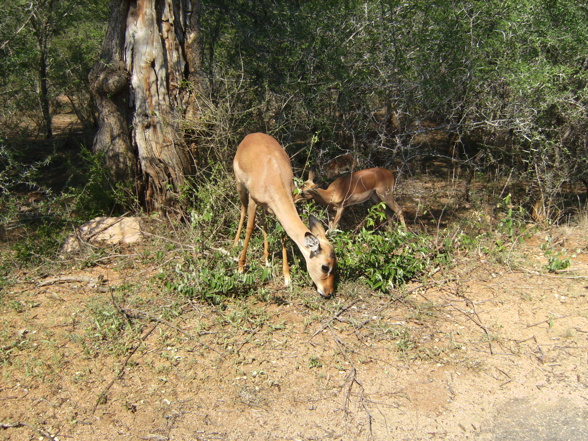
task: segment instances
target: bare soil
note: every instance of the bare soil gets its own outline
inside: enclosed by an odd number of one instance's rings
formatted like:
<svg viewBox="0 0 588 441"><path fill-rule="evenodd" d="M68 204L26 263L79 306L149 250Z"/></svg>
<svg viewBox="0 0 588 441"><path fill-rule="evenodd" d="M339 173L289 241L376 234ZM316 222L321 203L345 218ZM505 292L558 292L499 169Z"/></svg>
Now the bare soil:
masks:
<svg viewBox="0 0 588 441"><path fill-rule="evenodd" d="M424 284L414 283L392 296L377 295L352 284L344 284L336 298L322 302L310 288L300 287L291 292L275 287L273 302L253 297L228 301L224 308L170 298L156 291L150 279L160 268L140 263L140 249L129 249L89 268L64 270L54 274L20 274L20 282L3 292L0 350L2 381L0 389L0 438L7 440L51 439L238 440L425 440L434 439L525 440L588 440L588 242L584 229L567 227L533 234L511 253L509 264L496 264L481 252L465 257L448 273L438 272ZM540 247L546 236L571 258L571 267L558 274L545 272L545 253ZM120 316L116 308L124 309L137 334L108 338L108 305L113 316ZM155 317L146 312L164 301L169 315Z"/></svg>

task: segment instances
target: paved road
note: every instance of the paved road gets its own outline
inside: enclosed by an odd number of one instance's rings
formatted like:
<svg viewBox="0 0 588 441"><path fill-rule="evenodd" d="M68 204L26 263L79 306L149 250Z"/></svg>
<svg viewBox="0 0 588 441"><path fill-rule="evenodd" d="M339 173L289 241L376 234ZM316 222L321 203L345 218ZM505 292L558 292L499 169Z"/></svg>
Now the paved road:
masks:
<svg viewBox="0 0 588 441"><path fill-rule="evenodd" d="M495 441L588 441L588 403L581 407L577 405L577 400L573 400L576 404L563 398L559 398L556 402L551 403L533 402L527 399L515 399L505 404L498 409L491 429L490 429Z"/></svg>

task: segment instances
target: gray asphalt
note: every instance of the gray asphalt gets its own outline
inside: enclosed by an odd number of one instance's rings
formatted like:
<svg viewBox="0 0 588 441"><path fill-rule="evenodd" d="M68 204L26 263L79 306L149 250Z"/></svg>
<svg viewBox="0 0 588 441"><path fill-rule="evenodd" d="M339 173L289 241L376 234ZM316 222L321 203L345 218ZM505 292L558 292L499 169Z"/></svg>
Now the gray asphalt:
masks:
<svg viewBox="0 0 588 441"><path fill-rule="evenodd" d="M515 399L501 406L497 411L492 425L489 431L492 435L495 441L588 441L588 402L584 407L580 408L572 404L563 398L559 398L557 402L551 403L532 402L524 399Z"/></svg>

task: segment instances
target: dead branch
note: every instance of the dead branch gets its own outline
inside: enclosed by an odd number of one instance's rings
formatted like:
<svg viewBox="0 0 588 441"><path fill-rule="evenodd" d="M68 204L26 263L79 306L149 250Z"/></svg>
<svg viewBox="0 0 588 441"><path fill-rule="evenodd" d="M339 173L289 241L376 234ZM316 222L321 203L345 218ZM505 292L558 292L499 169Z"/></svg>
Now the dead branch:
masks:
<svg viewBox="0 0 588 441"><path fill-rule="evenodd" d="M444 285L448 283L455 282L459 278L456 276L450 277L442 280L436 281L427 281L427 283L420 284L408 290L403 292L404 296L403 297L407 297L414 292L421 289L425 289L426 290L435 287L439 287ZM423 294L419 293L425 300L429 301ZM437 272L436 270L433 274Z"/></svg>
<svg viewBox="0 0 588 441"><path fill-rule="evenodd" d="M115 221L111 224L108 224L99 228L95 230L89 235L87 237L85 241L86 242L90 241L93 238L112 227L118 223L120 223L125 217L129 212L127 212L122 215L117 217Z"/></svg>
<svg viewBox="0 0 588 441"><path fill-rule="evenodd" d="M0 428L2 429L17 428L26 426L22 423L19 422L15 423L0 423Z"/></svg>
<svg viewBox="0 0 588 441"><path fill-rule="evenodd" d="M351 390L352 390L354 384L356 383L361 386L357 379L357 373L356 368L352 365L351 369L345 380L347 384L346 391L344 399L344 412L348 414L348 405L350 401Z"/></svg>
<svg viewBox="0 0 588 441"><path fill-rule="evenodd" d="M524 268L519 270L519 271L538 276L543 277L561 279L568 279L572 280L579 279L584 279L588 280L588 276L562 276L564 275L560 274L564 272L564 270L559 271L555 274L545 274L538 271L524 269Z"/></svg>
<svg viewBox="0 0 588 441"><path fill-rule="evenodd" d="M196 246L187 244L183 242L174 240L167 237L166 237L148 232L144 231L146 232L142 232L144 235L149 236L177 245L182 249L186 249L186 248L192 251L196 251Z"/></svg>
<svg viewBox="0 0 588 441"><path fill-rule="evenodd" d="M530 325L525 326L528 328L534 327L545 323L549 323L550 321L560 319L570 317L568 316L555 316Z"/></svg>
<svg viewBox="0 0 588 441"><path fill-rule="evenodd" d="M182 329L170 322L162 319L150 313L129 308L123 308L118 306L115 301L115 306L122 314L128 318L138 318L142 316L148 318L148 319L157 323L163 324L179 332L187 337L191 340L196 341L205 348L213 351L222 356L224 355L217 350L201 342L194 336L188 333Z"/></svg>
<svg viewBox="0 0 588 441"><path fill-rule="evenodd" d="M457 311L464 315L475 324L483 330L487 337L488 341L490 354L494 356L491 337L489 332L486 327L482 324L481 320L476 310L473 302L463 296L461 296L466 302L467 306L471 307L473 315L477 318L476 319L466 312L458 308L452 304L450 306Z"/></svg>
<svg viewBox="0 0 588 441"><path fill-rule="evenodd" d="M41 435L41 439L45 438L52 441L56 441L60 439L55 434L55 436L39 427L35 427L35 426L23 423L16 423L21 425L16 427L26 427L33 431L39 433L37 434Z"/></svg>
<svg viewBox="0 0 588 441"><path fill-rule="evenodd" d="M155 330L159 323L155 323L141 338L139 342L130 352L124 361L118 373L115 377L98 396L95 404L91 412L94 413L99 405L104 403L106 395L110 389L115 383L117 380L121 379L125 372L125 369L132 356L133 356L141 345L149 336Z"/></svg>
<svg viewBox="0 0 588 441"><path fill-rule="evenodd" d="M38 283L37 287L41 287L49 285L63 283L67 283L71 282L73 283L77 282L86 283L89 285L94 286L100 285L104 283L104 278L101 276L95 278L91 277L81 276L60 276L55 278L47 279Z"/></svg>
<svg viewBox="0 0 588 441"><path fill-rule="evenodd" d="M335 320L339 318L339 317L353 306L360 301L360 299L356 299L348 305L342 308L336 313L332 316L312 335L311 339L323 331L328 327L330 327L331 323Z"/></svg>

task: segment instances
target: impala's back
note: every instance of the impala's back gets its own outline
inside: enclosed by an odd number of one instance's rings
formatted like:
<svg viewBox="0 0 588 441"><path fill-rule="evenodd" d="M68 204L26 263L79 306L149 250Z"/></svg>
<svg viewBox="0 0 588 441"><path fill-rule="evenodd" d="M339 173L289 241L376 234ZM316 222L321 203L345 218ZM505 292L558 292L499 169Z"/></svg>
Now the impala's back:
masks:
<svg viewBox="0 0 588 441"><path fill-rule="evenodd" d="M292 199L293 179L293 174L289 157L280 144L271 136L261 133L254 133L245 137L238 148L234 160L234 169L238 184L242 183L246 187L254 201L265 208L269 208L273 211L279 206Z"/></svg>
<svg viewBox="0 0 588 441"><path fill-rule="evenodd" d="M345 177L346 181L342 187L346 190L341 192L344 197L351 200L346 201L346 205L352 205L356 203L360 203L372 197L374 191L381 197L394 191L394 175L389 170L381 168L373 168L359 171Z"/></svg>

